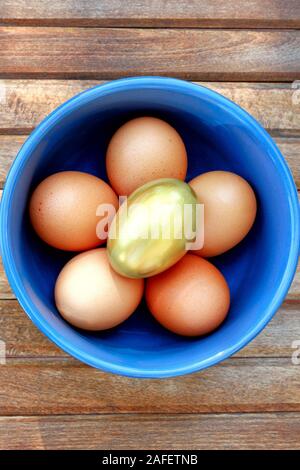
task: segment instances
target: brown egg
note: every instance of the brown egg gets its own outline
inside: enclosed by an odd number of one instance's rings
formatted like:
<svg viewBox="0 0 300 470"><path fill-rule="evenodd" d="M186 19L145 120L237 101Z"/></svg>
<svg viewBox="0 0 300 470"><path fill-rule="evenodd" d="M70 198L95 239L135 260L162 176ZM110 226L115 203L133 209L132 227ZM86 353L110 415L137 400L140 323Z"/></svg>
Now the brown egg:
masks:
<svg viewBox="0 0 300 470"><path fill-rule="evenodd" d="M175 333L186 336L195 336L207 334L217 328L224 320L228 312L230 304L230 292L225 279L219 270L207 260L191 254L186 254L179 262L169 269L147 280L146 289L146 300L150 311L161 325Z"/></svg>
<svg viewBox="0 0 300 470"><path fill-rule="evenodd" d="M67 263L59 274L55 287L55 300L57 308L61 314L68 322L77 327L89 330L102 330L111 328L119 324L128 318L134 311L138 305L143 294L144 283L143 279L131 279L123 277L116 273L110 266L105 248L99 248L82 253L76 256Z"/></svg>
<svg viewBox="0 0 300 470"><path fill-rule="evenodd" d="M199 175L188 183L194 190L200 203L204 204L204 245L202 249L192 252L201 256L206 257L216 256L225 252L239 243L247 234L253 225L256 215L257 206L254 192L246 180L234 173L223 171L213 171Z"/></svg>
<svg viewBox="0 0 300 470"><path fill-rule="evenodd" d="M142 117L131 120L118 129L112 138L107 149L106 160L106 167L109 180L116 193L120 195L128 195L136 189L149 181L161 178L176 178L182 180L186 178L187 164L187 156L185 146L178 132L165 121L152 117Z"/></svg>
<svg viewBox="0 0 300 470"><path fill-rule="evenodd" d="M96 232L97 224L101 218L95 214L99 204L111 204L117 211L118 207L118 198L108 184L93 175L76 171L66 171L51 175L40 183L35 190L31 198L29 208L32 225L39 236L47 243L52 246L63 250L74 251L86 250L104 243L107 237L103 234L103 239L99 239Z"/></svg>

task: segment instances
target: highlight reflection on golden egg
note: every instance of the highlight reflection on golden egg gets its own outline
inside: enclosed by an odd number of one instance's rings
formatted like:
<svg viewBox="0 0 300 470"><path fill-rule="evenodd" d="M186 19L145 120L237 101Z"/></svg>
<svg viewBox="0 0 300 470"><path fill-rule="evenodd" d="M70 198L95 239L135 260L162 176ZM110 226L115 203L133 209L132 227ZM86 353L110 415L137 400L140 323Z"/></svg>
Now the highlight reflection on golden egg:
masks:
<svg viewBox="0 0 300 470"><path fill-rule="evenodd" d="M197 201L195 193L188 184L176 179L163 178L148 183L137 189L120 208L110 227L107 246L110 261L114 269L122 275L134 278L148 277L163 271L178 261L187 251L188 233L185 226L185 212L190 209L191 229L191 238L196 232L196 209Z"/></svg>

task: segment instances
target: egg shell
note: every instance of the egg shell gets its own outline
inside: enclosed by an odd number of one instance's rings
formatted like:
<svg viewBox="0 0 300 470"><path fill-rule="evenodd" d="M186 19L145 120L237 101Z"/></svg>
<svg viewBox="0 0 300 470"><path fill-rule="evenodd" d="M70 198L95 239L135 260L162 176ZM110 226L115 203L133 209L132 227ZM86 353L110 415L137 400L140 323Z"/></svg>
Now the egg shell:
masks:
<svg viewBox="0 0 300 470"><path fill-rule="evenodd" d="M97 225L101 218L95 214L99 204L111 204L114 209L118 210L118 197L107 183L93 175L76 171L65 171L56 173L48 177L39 184L33 193L30 201L29 208L31 222L37 234L47 243L56 248L69 251L80 251L93 248L106 242L107 235L99 239L96 232Z"/></svg>
<svg viewBox="0 0 300 470"><path fill-rule="evenodd" d="M129 121L119 128L113 136L108 147L106 157L106 167L109 180L116 193L120 195L129 195L136 189L149 181L161 178L173 178L184 180L186 176L187 168L187 153L182 139L176 130L166 122L160 119L152 117L141 117Z"/></svg>
<svg viewBox="0 0 300 470"><path fill-rule="evenodd" d="M132 278L148 277L163 271L173 265L186 253L188 240L184 228L184 217L185 207L188 206L191 210L189 214L192 228L192 234L195 235L196 225L196 214L197 198L191 187L186 183L177 179L164 178L149 182L139 188L128 197L127 204L122 204L110 227L107 248L110 261L114 269L121 274ZM179 222L176 227L175 221Z"/></svg>
<svg viewBox="0 0 300 470"><path fill-rule="evenodd" d="M77 327L88 330L105 330L116 326L124 321L134 312L142 297L144 285L143 279L131 279L123 277L115 272L110 266L105 248L98 248L77 255L66 264L58 276L55 287L55 300L58 311L68 322Z"/></svg>
<svg viewBox="0 0 300 470"><path fill-rule="evenodd" d="M230 291L224 276L212 263L196 255L186 254L179 262L169 269L147 280L146 287L146 299L149 310L161 325L175 333L186 336L197 336L209 333L218 327L224 320L228 312L230 304Z"/></svg>
<svg viewBox="0 0 300 470"><path fill-rule="evenodd" d="M210 257L222 254L235 246L248 234L255 220L257 208L256 198L253 190L247 181L239 175L230 172L222 171L213 171L199 175L188 183L194 190L200 203L204 204L204 245L202 249L192 252L204 257Z"/></svg>

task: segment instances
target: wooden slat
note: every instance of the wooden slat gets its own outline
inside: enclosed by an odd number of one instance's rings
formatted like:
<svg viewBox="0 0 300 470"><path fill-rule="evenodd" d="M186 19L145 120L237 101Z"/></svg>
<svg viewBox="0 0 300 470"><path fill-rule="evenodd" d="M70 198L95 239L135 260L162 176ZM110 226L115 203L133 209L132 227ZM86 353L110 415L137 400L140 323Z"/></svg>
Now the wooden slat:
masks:
<svg viewBox="0 0 300 470"><path fill-rule="evenodd" d="M0 259L0 299L14 299L15 297L9 285ZM300 268L299 265L293 282L287 295L286 299L287 301L300 302Z"/></svg>
<svg viewBox="0 0 300 470"><path fill-rule="evenodd" d="M10 287L4 271L1 258L0 259L0 299L14 299L15 297Z"/></svg>
<svg viewBox="0 0 300 470"><path fill-rule="evenodd" d="M192 1L188 0L171 0L165 1L133 0L127 2L120 0L65 0L61 2L53 2L50 9L48 0L2 0L1 5L0 19L1 23L28 25L95 26L143 26L160 27L164 26L189 27L240 28L244 27L251 28L261 27L266 28L277 28L300 27L300 8L298 0L237 0L233 1L205 0Z"/></svg>
<svg viewBox="0 0 300 470"><path fill-rule="evenodd" d="M16 297L15 296L10 287L6 276L4 270L2 262L2 260L0 257L0 299L13 299ZM1 191L0 195L2 193Z"/></svg>
<svg viewBox="0 0 300 470"><path fill-rule="evenodd" d="M287 138L275 137L274 139L286 160L291 170L296 184L298 189L300 189L300 139L294 138Z"/></svg>
<svg viewBox="0 0 300 470"><path fill-rule="evenodd" d="M24 143L26 136L13 135L13 136L0 135L0 188L2 189L8 172L11 165L19 150L21 146Z"/></svg>
<svg viewBox="0 0 300 470"><path fill-rule="evenodd" d="M0 76L5 77L100 78L110 78L133 75L168 75L197 80L246 81L289 81L298 79L300 72L300 36L297 30L266 31L228 30L134 29L78 28L8 27L2 26L0 30Z"/></svg>
<svg viewBox="0 0 300 470"><path fill-rule="evenodd" d="M3 188L7 173L22 144L23 144L27 136L15 135L0 135L0 188ZM275 137L274 139L289 164L298 188L300 188L300 138L295 138Z"/></svg>
<svg viewBox="0 0 300 470"><path fill-rule="evenodd" d="M297 270L293 281L288 293L287 298L288 301L292 301L299 302L300 300L300 263L298 263Z"/></svg>
<svg viewBox="0 0 300 470"><path fill-rule="evenodd" d="M96 85L97 81L85 81L69 80L65 81L51 80L2 80L0 84L2 100L0 108L0 132L25 133L33 129L46 115L63 102L79 92ZM235 101L256 117L259 121L273 133L289 131L296 133L300 131L300 114L293 106L293 94L296 90L289 85L277 84L260 84L250 83L240 84L228 83L224 84L206 83L205 85L221 93ZM18 135L7 136L0 134L0 187L2 187L8 169L19 148L26 138ZM286 158L293 172L296 183L300 185L300 167L299 162L300 146L298 138L274 137Z"/></svg>
<svg viewBox="0 0 300 470"><path fill-rule="evenodd" d="M15 299L15 296L10 287L7 280L3 267L1 260L0 261L0 299ZM300 301L300 265L299 265L292 284L286 298L287 301L291 301L298 302Z"/></svg>
<svg viewBox="0 0 300 470"><path fill-rule="evenodd" d="M300 449L300 413L224 415L182 415L178 416L146 415L67 416L47 417L0 417L0 449L9 450L18 449L23 450L34 449L38 450L73 449L135 450L142 449L156 450L165 449L175 450L182 449L194 450L211 449L262 449L280 449L284 450L295 449ZM101 466L101 457L99 461Z"/></svg>
<svg viewBox="0 0 300 470"><path fill-rule="evenodd" d="M0 259L0 300L9 299L14 299L16 298L9 285L3 266L1 258ZM292 283L287 295L285 299L289 302L300 302L300 263L299 263ZM0 189L0 201L1 199L2 192Z"/></svg>
<svg viewBox="0 0 300 470"><path fill-rule="evenodd" d="M103 413L191 413L300 411L300 397L299 393L300 381L300 366L293 365L290 359L249 359L230 359L216 366L197 373L166 380L134 379L108 374L68 359L8 359L7 364L0 367L0 415L49 415Z"/></svg>
<svg viewBox="0 0 300 470"><path fill-rule="evenodd" d="M2 300L0 303L0 339L6 343L6 356L14 358L23 357L31 358L46 357L70 357L57 347L49 340L33 325L16 300ZM270 323L257 338L235 355L235 357L285 357L290 358L294 350L292 346L293 341L300 339L300 304L289 303L285 303L280 309Z"/></svg>
<svg viewBox="0 0 300 470"><path fill-rule="evenodd" d="M37 327L32 323L16 300L0 300L0 340L5 341L6 357L44 357L68 357L68 355L58 348L39 331Z"/></svg>
<svg viewBox="0 0 300 470"><path fill-rule="evenodd" d="M65 101L82 91L97 85L100 81L90 80L5 80L0 80L0 133L7 133L16 134L29 132L50 112ZM288 131L294 135L300 132L300 116L298 100L299 89L296 84L232 83L224 83L206 82L201 84L222 94L240 105L261 122L264 127L272 131L284 132Z"/></svg>

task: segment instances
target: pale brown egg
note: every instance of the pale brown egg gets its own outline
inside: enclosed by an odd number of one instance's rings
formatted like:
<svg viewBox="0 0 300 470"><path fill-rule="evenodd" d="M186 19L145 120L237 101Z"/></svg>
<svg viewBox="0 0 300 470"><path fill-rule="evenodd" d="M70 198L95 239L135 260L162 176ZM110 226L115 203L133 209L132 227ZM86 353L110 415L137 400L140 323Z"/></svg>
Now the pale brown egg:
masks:
<svg viewBox="0 0 300 470"><path fill-rule="evenodd" d="M136 189L149 181L161 178L176 178L181 180L185 180L187 169L187 155L184 143L177 131L166 122L160 119L152 117L142 117L131 120L119 128L113 136L108 147L106 157L106 167L109 180L113 188L118 195L129 195Z"/></svg>
<svg viewBox="0 0 300 470"><path fill-rule="evenodd" d="M77 327L88 330L103 330L111 328L125 321L134 311L138 305L143 294L144 279L130 279L117 274L110 266L105 248L98 248L77 255L66 264L58 276L55 287L55 300L58 311L68 322Z"/></svg>
<svg viewBox="0 0 300 470"><path fill-rule="evenodd" d="M212 257L223 253L237 245L247 234L253 225L256 215L257 207L255 193L247 181L238 175L230 172L222 171L213 171L199 175L188 183L194 190L200 203L204 204L204 245L202 249L192 252L204 257Z"/></svg>
<svg viewBox="0 0 300 470"><path fill-rule="evenodd" d="M147 280L146 289L146 300L150 311L159 323L174 333L186 336L197 336L209 333L218 327L224 320L228 312L230 304L230 292L225 279L219 270L207 260L191 254L186 254L179 262L169 269Z"/></svg>
<svg viewBox="0 0 300 470"><path fill-rule="evenodd" d="M89 249L104 243L108 234L103 234L101 239L97 236L96 229L101 217L96 215L96 211L100 204L109 204L117 210L118 206L118 198L109 185L99 178L90 174L76 171L66 171L50 175L38 185L32 195L29 206L30 218L33 226L38 235L48 244L59 249L71 251L79 251ZM106 212L101 216L106 217Z"/></svg>

